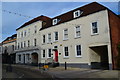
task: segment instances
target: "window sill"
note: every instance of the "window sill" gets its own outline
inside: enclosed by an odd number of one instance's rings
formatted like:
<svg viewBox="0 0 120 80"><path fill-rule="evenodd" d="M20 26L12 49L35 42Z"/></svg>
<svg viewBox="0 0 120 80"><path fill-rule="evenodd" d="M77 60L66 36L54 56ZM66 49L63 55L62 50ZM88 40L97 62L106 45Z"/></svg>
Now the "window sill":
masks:
<svg viewBox="0 0 120 80"><path fill-rule="evenodd" d="M64 57L66 56L62 57L65 59L69 59L69 57Z"/></svg>
<svg viewBox="0 0 120 80"><path fill-rule="evenodd" d="M69 39L63 39L63 41L67 41Z"/></svg>
<svg viewBox="0 0 120 80"><path fill-rule="evenodd" d="M91 36L99 35L99 33L92 33Z"/></svg>
<svg viewBox="0 0 120 80"><path fill-rule="evenodd" d="M52 44L52 42L48 42L47 44Z"/></svg>
<svg viewBox="0 0 120 80"><path fill-rule="evenodd" d="M75 37L75 39L82 38L79 36L77 37Z"/></svg>
<svg viewBox="0 0 120 80"><path fill-rule="evenodd" d="M42 43L42 45L45 45L45 43Z"/></svg>
<svg viewBox="0 0 120 80"><path fill-rule="evenodd" d="M76 58L82 58L82 56L76 56Z"/></svg>
<svg viewBox="0 0 120 80"><path fill-rule="evenodd" d="M51 57L47 57L47 59L53 58Z"/></svg>
<svg viewBox="0 0 120 80"><path fill-rule="evenodd" d="M59 40L55 41L52 43L57 43L58 41Z"/></svg>

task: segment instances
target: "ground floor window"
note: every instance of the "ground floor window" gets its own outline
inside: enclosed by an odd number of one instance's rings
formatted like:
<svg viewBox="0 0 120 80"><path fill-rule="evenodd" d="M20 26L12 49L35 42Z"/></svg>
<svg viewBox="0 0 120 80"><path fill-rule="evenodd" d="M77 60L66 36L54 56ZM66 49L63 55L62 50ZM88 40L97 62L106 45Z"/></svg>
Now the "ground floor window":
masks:
<svg viewBox="0 0 120 80"><path fill-rule="evenodd" d="M51 54L52 50L50 49L48 49L48 58L52 57L51 56Z"/></svg>
<svg viewBox="0 0 120 80"><path fill-rule="evenodd" d="M21 55L18 55L18 58L20 62L21 60Z"/></svg>
<svg viewBox="0 0 120 80"><path fill-rule="evenodd" d="M69 52L68 47L67 45L65 48L64 46L64 57L68 57L69 56Z"/></svg>
<svg viewBox="0 0 120 80"><path fill-rule="evenodd" d="M29 61L30 57L30 56L31 55L27 54L27 58Z"/></svg>
<svg viewBox="0 0 120 80"><path fill-rule="evenodd" d="M76 45L76 57L80 57L81 55L81 45Z"/></svg>
<svg viewBox="0 0 120 80"><path fill-rule="evenodd" d="M43 50L43 58L45 58L45 50Z"/></svg>

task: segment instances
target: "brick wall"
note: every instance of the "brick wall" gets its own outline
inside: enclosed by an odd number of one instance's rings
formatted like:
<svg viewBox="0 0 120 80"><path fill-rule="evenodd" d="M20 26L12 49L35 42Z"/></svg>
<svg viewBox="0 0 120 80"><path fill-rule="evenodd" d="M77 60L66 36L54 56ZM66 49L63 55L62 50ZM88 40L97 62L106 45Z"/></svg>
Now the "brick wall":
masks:
<svg viewBox="0 0 120 80"><path fill-rule="evenodd" d="M117 69L117 64L118 52L117 48L118 44L120 41L120 18L116 15L110 11L108 11L109 19L110 30L111 42L112 48L111 46L112 50L112 59L113 65L113 69Z"/></svg>

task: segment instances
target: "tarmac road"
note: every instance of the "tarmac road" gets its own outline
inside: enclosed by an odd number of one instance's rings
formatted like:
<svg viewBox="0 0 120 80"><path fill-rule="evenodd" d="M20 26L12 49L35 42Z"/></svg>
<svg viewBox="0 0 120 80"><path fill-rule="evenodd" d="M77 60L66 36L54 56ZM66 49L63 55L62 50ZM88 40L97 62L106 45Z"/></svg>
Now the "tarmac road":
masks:
<svg viewBox="0 0 120 80"><path fill-rule="evenodd" d="M69 68L66 70L65 71L63 67L51 68L49 70L45 71L38 69L39 68L34 66L20 65L13 65L12 64L13 68L12 72L5 72L6 66L8 65L3 65L3 78L16 78L13 80L37 80L35 79L40 80L120 80L118 77L118 76L120 77L119 71L113 70L97 70L77 68ZM8 79L2 79L5 80L10 80Z"/></svg>
<svg viewBox="0 0 120 80"><path fill-rule="evenodd" d="M44 80L43 79L44 78L51 78L51 76L42 72L43 71L38 71L30 69L31 68L26 68L13 66L12 68L12 72L6 72L6 67L8 66L4 65L3 68L3 73L2 71L3 79L3 80L7 80L4 78L20 78L18 79L24 78L24 80L27 80L31 78L39 78L39 80ZM41 79L40 79L40 78L41 78Z"/></svg>

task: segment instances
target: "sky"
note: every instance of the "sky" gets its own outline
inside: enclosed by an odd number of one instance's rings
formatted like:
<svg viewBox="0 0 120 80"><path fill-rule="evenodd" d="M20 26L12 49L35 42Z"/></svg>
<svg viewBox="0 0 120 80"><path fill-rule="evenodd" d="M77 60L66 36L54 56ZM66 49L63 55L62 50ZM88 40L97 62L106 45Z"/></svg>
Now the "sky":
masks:
<svg viewBox="0 0 120 80"><path fill-rule="evenodd" d="M16 29L22 25L26 22L36 17L42 15L47 16L51 18L52 18L59 15L74 9L82 6L86 4L90 3L92 2L2 2L2 10L11 11L12 13L7 12L2 11L2 40L3 40L12 35L16 33ZM120 13L118 13L118 2L97 2L107 7L115 13L117 14L120 14ZM30 18L14 14L13 13L17 13L20 14L28 16L30 16L33 18ZM1 43L1 39L0 41Z"/></svg>

